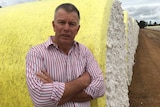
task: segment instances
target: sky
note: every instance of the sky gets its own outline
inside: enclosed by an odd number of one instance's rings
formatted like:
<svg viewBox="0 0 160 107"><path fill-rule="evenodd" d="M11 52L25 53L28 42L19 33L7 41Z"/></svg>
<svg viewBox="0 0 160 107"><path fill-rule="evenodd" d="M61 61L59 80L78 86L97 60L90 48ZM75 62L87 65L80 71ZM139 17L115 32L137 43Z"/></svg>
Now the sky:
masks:
<svg viewBox="0 0 160 107"><path fill-rule="evenodd" d="M128 11L129 16L134 18L134 19L139 21L142 20L148 22L149 24L151 20L152 23L157 22L159 25L160 23L160 0L118 0L122 3L121 6L123 9L124 10ZM0 6L2 6L3 7L12 5L25 2L35 1L37 0L0 0Z"/></svg>
<svg viewBox="0 0 160 107"><path fill-rule="evenodd" d="M35 0L0 0L0 6L4 7L13 5L26 2L37 1Z"/></svg>
<svg viewBox="0 0 160 107"><path fill-rule="evenodd" d="M124 10L128 11L128 14L136 20L140 21L141 20L148 22L148 24L149 24L151 20L152 25L154 22L158 22L156 23L160 24L160 0L118 0L122 3L121 6L123 9Z"/></svg>

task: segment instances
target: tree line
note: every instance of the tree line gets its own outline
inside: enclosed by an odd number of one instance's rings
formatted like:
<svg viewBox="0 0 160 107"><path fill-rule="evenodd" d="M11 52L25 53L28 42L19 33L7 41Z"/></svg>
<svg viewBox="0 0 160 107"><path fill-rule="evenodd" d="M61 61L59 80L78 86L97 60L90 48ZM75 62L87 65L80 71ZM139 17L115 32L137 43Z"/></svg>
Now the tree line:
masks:
<svg viewBox="0 0 160 107"><path fill-rule="evenodd" d="M140 28L145 28L147 26L160 26L160 24L159 24L156 22L152 23L151 20L149 23L143 20L139 21L139 23L136 19L136 21L138 24Z"/></svg>

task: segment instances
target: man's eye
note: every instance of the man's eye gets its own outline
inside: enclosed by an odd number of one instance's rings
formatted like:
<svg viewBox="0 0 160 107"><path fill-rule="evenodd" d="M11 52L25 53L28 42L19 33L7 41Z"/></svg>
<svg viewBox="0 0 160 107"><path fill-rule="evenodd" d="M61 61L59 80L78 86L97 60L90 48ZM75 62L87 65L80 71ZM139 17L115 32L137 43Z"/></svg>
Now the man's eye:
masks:
<svg viewBox="0 0 160 107"><path fill-rule="evenodd" d="M65 24L65 22L61 21L57 22L60 24Z"/></svg>
<svg viewBox="0 0 160 107"><path fill-rule="evenodd" d="M70 26L76 26L76 23L69 23Z"/></svg>

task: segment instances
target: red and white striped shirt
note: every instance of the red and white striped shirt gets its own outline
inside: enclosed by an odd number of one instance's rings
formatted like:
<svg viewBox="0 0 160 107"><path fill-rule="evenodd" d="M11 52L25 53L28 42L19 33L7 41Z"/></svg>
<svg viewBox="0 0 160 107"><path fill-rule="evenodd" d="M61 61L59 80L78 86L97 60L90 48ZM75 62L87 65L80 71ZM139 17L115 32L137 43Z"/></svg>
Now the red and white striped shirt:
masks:
<svg viewBox="0 0 160 107"><path fill-rule="evenodd" d="M94 57L88 48L87 48L83 45L77 42L74 42L74 44L67 55L62 52L55 43L52 42L52 38L55 36L51 36L45 43L32 47L29 51L26 57L26 73L28 89L33 102L35 107L90 107L90 102L68 102L60 106L57 106L64 92L65 86L65 82L71 81L77 78L81 75L84 73L82 72L88 71L91 77L91 83L85 90L86 93L92 96L92 98L96 98L104 95L105 91L104 83L104 79L100 68ZM37 77L36 74L37 72L41 72L41 70L46 70L54 82L52 83L43 84Z"/></svg>

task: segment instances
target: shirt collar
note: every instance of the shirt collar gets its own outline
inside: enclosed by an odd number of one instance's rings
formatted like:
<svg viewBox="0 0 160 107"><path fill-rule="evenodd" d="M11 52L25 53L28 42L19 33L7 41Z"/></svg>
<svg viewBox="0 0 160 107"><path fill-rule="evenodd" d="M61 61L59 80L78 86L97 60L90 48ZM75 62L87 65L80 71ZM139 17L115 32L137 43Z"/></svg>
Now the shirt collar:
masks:
<svg viewBox="0 0 160 107"><path fill-rule="evenodd" d="M58 45L52 41L52 38L54 38L54 36L50 36L47 41L46 41L44 45L45 45L46 49L47 48L52 45L53 46L57 48L58 48ZM75 41L74 42L73 47L79 47L79 43Z"/></svg>

